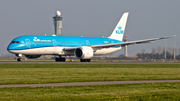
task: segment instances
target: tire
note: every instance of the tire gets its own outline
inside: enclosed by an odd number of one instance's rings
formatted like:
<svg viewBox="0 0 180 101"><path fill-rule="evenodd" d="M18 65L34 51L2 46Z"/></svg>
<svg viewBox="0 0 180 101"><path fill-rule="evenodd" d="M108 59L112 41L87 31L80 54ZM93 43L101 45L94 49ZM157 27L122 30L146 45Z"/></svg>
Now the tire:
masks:
<svg viewBox="0 0 180 101"><path fill-rule="evenodd" d="M65 62L66 60L66 58L55 58L55 61L58 62Z"/></svg>
<svg viewBox="0 0 180 101"><path fill-rule="evenodd" d="M19 62L22 62L22 59L21 58L17 58L18 63Z"/></svg>
<svg viewBox="0 0 180 101"><path fill-rule="evenodd" d="M59 58L55 58L55 61L58 62L59 62Z"/></svg>
<svg viewBox="0 0 180 101"><path fill-rule="evenodd" d="M91 59L88 59L88 62L91 62Z"/></svg>
<svg viewBox="0 0 180 101"><path fill-rule="evenodd" d="M62 58L62 62L65 62L67 60L64 58Z"/></svg>
<svg viewBox="0 0 180 101"><path fill-rule="evenodd" d="M84 59L80 59L81 62L85 62Z"/></svg>
<svg viewBox="0 0 180 101"><path fill-rule="evenodd" d="M91 62L91 59L80 59L80 62Z"/></svg>

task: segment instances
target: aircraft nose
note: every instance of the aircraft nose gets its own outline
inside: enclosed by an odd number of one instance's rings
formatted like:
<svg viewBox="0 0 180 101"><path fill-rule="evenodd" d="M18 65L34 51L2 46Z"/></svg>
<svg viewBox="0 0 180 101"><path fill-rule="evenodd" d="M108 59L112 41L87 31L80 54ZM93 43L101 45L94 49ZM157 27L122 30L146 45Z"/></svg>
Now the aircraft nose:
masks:
<svg viewBox="0 0 180 101"><path fill-rule="evenodd" d="M16 46L15 46L11 44L9 44L7 48L7 51L11 53L15 54L18 53L14 50L16 50Z"/></svg>
<svg viewBox="0 0 180 101"><path fill-rule="evenodd" d="M15 53L15 50L19 49L19 45L12 43L10 43L7 48L7 52L8 51L11 53Z"/></svg>
<svg viewBox="0 0 180 101"><path fill-rule="evenodd" d="M13 50L14 49L12 44L9 44L7 48L7 50Z"/></svg>

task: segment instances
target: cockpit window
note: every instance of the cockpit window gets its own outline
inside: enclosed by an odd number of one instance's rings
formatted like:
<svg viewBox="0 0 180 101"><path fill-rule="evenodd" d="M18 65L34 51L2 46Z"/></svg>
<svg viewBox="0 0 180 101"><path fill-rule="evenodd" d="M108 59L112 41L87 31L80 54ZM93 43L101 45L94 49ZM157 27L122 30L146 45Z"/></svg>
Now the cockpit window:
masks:
<svg viewBox="0 0 180 101"><path fill-rule="evenodd" d="M19 43L19 41L16 41L16 43Z"/></svg>
<svg viewBox="0 0 180 101"><path fill-rule="evenodd" d="M15 41L10 42L13 43L15 43Z"/></svg>
<svg viewBox="0 0 180 101"><path fill-rule="evenodd" d="M18 41L13 41L10 43L21 43Z"/></svg>

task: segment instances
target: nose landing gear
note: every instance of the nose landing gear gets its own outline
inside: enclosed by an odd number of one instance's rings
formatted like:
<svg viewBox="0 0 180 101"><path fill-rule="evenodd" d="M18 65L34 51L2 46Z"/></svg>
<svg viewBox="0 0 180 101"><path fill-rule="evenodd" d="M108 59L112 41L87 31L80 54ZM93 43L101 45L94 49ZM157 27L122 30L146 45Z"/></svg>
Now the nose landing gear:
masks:
<svg viewBox="0 0 180 101"><path fill-rule="evenodd" d="M22 54L16 54L17 58L18 56L17 60L18 62L22 62Z"/></svg>
<svg viewBox="0 0 180 101"><path fill-rule="evenodd" d="M17 58L18 63L19 62L22 62L22 58Z"/></svg>

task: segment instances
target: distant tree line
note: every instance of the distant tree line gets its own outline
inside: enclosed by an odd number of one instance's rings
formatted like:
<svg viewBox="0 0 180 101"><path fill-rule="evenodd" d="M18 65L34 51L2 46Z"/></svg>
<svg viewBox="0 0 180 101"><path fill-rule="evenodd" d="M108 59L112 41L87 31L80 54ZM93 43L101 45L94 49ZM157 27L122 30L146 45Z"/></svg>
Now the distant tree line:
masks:
<svg viewBox="0 0 180 101"><path fill-rule="evenodd" d="M152 49L151 53L147 53L146 54L145 49L142 49L141 53L137 53L138 58L145 59L164 59L165 57L165 47L161 48L162 47L158 47L156 48L152 48ZM174 59L174 53L175 51L175 55L176 59L180 59L180 47L179 49L175 48L176 49L169 47L167 47L166 50L166 59Z"/></svg>

